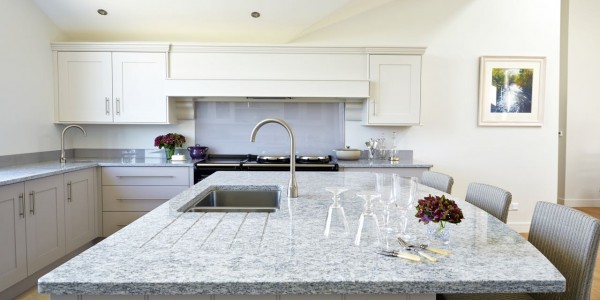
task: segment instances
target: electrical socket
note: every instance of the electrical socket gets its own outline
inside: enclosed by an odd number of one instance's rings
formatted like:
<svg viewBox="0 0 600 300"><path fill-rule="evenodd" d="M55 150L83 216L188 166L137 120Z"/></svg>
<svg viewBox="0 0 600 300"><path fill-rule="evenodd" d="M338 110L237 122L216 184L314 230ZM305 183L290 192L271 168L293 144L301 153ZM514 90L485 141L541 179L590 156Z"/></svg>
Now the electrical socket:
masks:
<svg viewBox="0 0 600 300"><path fill-rule="evenodd" d="M509 210L513 211L517 211L519 208L519 203L515 202L513 203L511 203L509 209Z"/></svg>

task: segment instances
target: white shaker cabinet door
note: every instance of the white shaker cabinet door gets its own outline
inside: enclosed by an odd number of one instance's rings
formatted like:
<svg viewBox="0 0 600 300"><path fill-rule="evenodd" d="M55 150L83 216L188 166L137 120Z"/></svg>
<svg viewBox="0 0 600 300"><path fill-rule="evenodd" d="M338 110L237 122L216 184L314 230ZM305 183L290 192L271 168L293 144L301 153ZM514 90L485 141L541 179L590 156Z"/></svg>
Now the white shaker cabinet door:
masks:
<svg viewBox="0 0 600 300"><path fill-rule="evenodd" d="M25 196L27 244L27 254L28 276L65 255L64 201L63 186L63 175L55 175L25 182Z"/></svg>
<svg viewBox="0 0 600 300"><path fill-rule="evenodd" d="M79 122L84 123L113 123L112 73L111 52L58 52L57 74L58 78L58 100L57 104L58 116L58 121L69 123Z"/></svg>
<svg viewBox="0 0 600 300"><path fill-rule="evenodd" d="M114 123L167 123L168 119L168 103L164 88L166 76L166 53L121 53L115 52L113 55L113 85L114 107Z"/></svg>
<svg viewBox="0 0 600 300"><path fill-rule="evenodd" d="M419 125L420 121L420 91L421 59L421 55L370 55L369 73L370 87L370 97L365 103L366 121L366 125L394 126L411 125Z"/></svg>
<svg viewBox="0 0 600 300"><path fill-rule="evenodd" d="M21 183L4 186L0 186L0 291L5 289L25 278L27 276L26 253L25 211L24 202L24 184Z"/></svg>
<svg viewBox="0 0 600 300"><path fill-rule="evenodd" d="M66 246L66 253L73 251L91 241L97 236L96 217L96 203L94 177L94 168L81 170L67 173L64 174L65 206L65 224Z"/></svg>

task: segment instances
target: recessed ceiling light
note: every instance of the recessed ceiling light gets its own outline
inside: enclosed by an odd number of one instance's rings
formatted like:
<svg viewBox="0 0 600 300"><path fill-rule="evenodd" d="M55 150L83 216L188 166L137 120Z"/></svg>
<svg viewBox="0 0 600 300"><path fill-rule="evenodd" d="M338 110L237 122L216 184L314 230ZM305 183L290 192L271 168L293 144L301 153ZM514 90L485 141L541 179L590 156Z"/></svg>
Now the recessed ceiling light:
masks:
<svg viewBox="0 0 600 300"><path fill-rule="evenodd" d="M104 16L108 14L106 10L102 9L98 9L97 12L99 14Z"/></svg>
<svg viewBox="0 0 600 300"><path fill-rule="evenodd" d="M256 12L252 12L251 15L253 18L258 18L260 17L260 13L255 11Z"/></svg>

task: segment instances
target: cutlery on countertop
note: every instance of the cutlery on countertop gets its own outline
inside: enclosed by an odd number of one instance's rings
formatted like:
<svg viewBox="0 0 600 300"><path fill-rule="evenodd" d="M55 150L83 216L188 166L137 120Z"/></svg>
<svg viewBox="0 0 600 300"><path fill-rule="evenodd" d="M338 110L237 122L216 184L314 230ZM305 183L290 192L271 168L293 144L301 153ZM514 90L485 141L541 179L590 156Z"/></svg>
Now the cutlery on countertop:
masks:
<svg viewBox="0 0 600 300"><path fill-rule="evenodd" d="M400 245L406 249L406 250L415 252L419 255L433 262L437 262L437 259L434 257L422 251L416 249L420 249L419 247L412 245L408 243L399 237L397 239Z"/></svg>
<svg viewBox="0 0 600 300"><path fill-rule="evenodd" d="M425 244L413 245L403 240L401 241L405 242L409 247L419 248L427 250L441 255L448 256L450 255L450 251L449 250L431 247ZM402 238L398 237L399 240L402 240L400 239Z"/></svg>
<svg viewBox="0 0 600 300"><path fill-rule="evenodd" d="M383 255L397 257L406 259L414 261L421 261L420 257L417 255L412 254L403 252L398 250L388 250L381 249L377 250L377 253Z"/></svg>
<svg viewBox="0 0 600 300"><path fill-rule="evenodd" d="M419 244L418 246L419 248L427 250L441 255L448 256L450 255L450 251L445 249L435 248L427 246L429 245L423 244Z"/></svg>

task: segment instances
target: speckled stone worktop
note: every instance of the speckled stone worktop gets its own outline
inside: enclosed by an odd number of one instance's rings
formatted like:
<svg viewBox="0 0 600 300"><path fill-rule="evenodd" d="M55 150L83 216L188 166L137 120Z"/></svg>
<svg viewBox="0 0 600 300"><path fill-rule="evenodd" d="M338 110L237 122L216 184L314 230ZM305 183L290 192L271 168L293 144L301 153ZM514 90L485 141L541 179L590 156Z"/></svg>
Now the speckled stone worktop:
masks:
<svg viewBox="0 0 600 300"><path fill-rule="evenodd" d="M184 161L168 161L165 159L155 158L151 158L128 160L117 158L109 159L104 158L100 159L88 159L82 160L72 159L63 164L57 161L34 163L0 168L0 186L53 175L99 166L103 167L120 166L182 166L192 167L194 163L190 160Z"/></svg>
<svg viewBox="0 0 600 300"><path fill-rule="evenodd" d="M402 159L398 161L392 161L381 159L363 159L356 160L338 160L338 165L343 168L430 168L434 165L427 163L418 161L414 161L411 159Z"/></svg>
<svg viewBox="0 0 600 300"><path fill-rule="evenodd" d="M374 189L375 177L373 173L339 172L320 173L306 172L297 173L300 198L286 199L288 176L287 172L218 172L175 197L118 232L44 276L38 282L39 292L60 295L77 294L100 295L145 295L242 294L253 295L276 294L374 294L405 293L562 291L565 287L565 279L535 248L505 224L467 203L454 197L464 212L465 220L457 225L451 225L451 243L446 248L453 252L447 257L436 255L438 262L417 262L377 254L373 249L354 246L353 240L363 203L356 195L357 191ZM199 199L216 187L263 186L280 186L282 193L281 209L273 213L180 213L179 209ZM323 233L327 210L331 202L331 194L323 189L327 186L345 186L351 189L342 195L341 203L345 209L352 235L326 238ZM409 231L417 241L425 241L425 226L410 218ZM420 195L440 192L420 185Z"/></svg>

